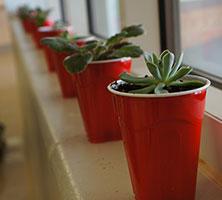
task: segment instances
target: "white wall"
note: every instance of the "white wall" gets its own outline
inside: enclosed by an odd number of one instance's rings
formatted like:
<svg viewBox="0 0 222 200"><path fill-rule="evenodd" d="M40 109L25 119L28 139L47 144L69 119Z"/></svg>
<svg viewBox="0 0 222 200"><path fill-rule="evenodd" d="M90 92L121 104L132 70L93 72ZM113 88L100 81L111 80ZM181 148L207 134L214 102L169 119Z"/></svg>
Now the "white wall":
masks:
<svg viewBox="0 0 222 200"><path fill-rule="evenodd" d="M60 0L45 0L46 4L46 7L52 9L52 12L50 14L50 18L55 19L53 20L57 20L61 19L62 16L61 15Z"/></svg>
<svg viewBox="0 0 222 200"><path fill-rule="evenodd" d="M15 12L18 6L25 4L29 5L31 8L35 8L35 7L39 6L43 8L48 8L52 9L51 13L50 14L50 18L56 20L61 18L60 5L60 0L5 0L5 5L8 11L11 12Z"/></svg>
<svg viewBox="0 0 222 200"><path fill-rule="evenodd" d="M40 6L45 8L47 1L45 0L5 0L5 5L8 11L13 12L17 9L17 7L21 5L26 4L30 5L30 7L33 7Z"/></svg>
<svg viewBox="0 0 222 200"><path fill-rule="evenodd" d="M120 31L119 6L119 0L108 0L104 1L98 0L91 0L91 4L93 12L92 11L93 25L94 25L93 29L95 33L104 37L109 37L115 34Z"/></svg>
<svg viewBox="0 0 222 200"><path fill-rule="evenodd" d="M146 31L145 35L134 40L137 44L141 45L141 46L145 51L149 51L159 53L160 51L160 44L159 23L158 2L158 0L138 0L140 1L132 0L124 0L124 2L122 8L124 16L123 15L124 22L123 20L124 25L141 24L143 24ZM139 73L143 73L146 69L144 64L143 59L138 60L134 61L134 69L137 68L135 71Z"/></svg>
<svg viewBox="0 0 222 200"><path fill-rule="evenodd" d="M73 26L74 32L80 34L85 35L89 33L88 24L88 20L87 7L86 0L64 0L65 2L66 13L68 20L69 23Z"/></svg>

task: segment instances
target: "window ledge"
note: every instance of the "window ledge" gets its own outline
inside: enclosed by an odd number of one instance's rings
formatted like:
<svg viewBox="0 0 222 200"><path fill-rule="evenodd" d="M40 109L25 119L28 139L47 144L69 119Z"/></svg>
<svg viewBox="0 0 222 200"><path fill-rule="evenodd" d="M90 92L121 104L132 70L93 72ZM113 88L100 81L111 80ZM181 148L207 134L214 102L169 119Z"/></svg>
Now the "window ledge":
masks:
<svg viewBox="0 0 222 200"><path fill-rule="evenodd" d="M221 104L222 100L222 90L214 87L212 86L210 86L207 93L206 110L206 112L210 114L220 121L221 121L222 124L222 108Z"/></svg>
<svg viewBox="0 0 222 200"><path fill-rule="evenodd" d="M19 62L18 71L18 76L22 94L23 109L26 122L27 134L26 132L27 147L31 160L38 160L38 166L37 171L43 171L42 179L39 183L40 187L47 187L47 185L55 185L55 189L51 191L52 193L59 192L61 198L57 197L56 199L76 200L105 200L123 200L132 200L134 199L129 176L127 166L121 141L98 144L91 144L87 141L80 113L76 99L62 99L56 75L48 73L43 55L41 51L35 49L29 37L24 34L20 24L17 20L11 20L16 54ZM198 177L197 190L197 200L215 200L222 196L222 189L212 181L200 170ZM55 181L48 179L49 173L44 172L47 165ZM50 189L45 191L50 194ZM34 147L37 153L34 154ZM42 155L46 158L41 159ZM38 140L32 139L37 138Z"/></svg>

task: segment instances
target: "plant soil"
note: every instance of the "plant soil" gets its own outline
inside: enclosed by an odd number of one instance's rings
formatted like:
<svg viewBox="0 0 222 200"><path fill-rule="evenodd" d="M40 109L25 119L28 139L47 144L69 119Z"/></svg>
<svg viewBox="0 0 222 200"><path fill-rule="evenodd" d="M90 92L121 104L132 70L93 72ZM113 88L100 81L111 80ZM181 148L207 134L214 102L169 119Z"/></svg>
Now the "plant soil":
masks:
<svg viewBox="0 0 222 200"><path fill-rule="evenodd" d="M121 92L130 93L129 91L133 90L140 89L144 88L144 86L140 86L132 84L133 83L128 83L121 80L117 80L119 81L115 81L111 86L111 88L117 91ZM197 87L191 86L183 87L173 86L169 86L171 87L167 87L167 91L168 89L169 93L173 93L187 91L195 89L197 89Z"/></svg>

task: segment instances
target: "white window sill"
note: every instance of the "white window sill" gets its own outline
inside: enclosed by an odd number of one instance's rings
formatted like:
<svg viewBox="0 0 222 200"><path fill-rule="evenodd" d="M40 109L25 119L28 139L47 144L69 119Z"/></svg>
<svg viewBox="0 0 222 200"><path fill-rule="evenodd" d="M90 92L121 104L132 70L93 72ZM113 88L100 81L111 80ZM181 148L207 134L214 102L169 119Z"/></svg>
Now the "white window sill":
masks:
<svg viewBox="0 0 222 200"><path fill-rule="evenodd" d="M18 71L22 94L22 98L24 105L23 110L28 123L26 127L27 131L27 145L31 159L38 163L39 168L38 171L45 171L46 164L51 171L53 179L48 179L49 173L44 173L43 179L40 182L40 186L45 187L45 180L49 184L56 186L52 193L58 192L62 199L73 200L105 200L132 200L134 199L129 176L125 157L121 141L98 144L90 144L87 140L78 106L76 99L62 99L57 78L55 74L49 74L41 51L36 50L28 37L24 33L21 28L20 23L16 20L12 20L12 25L15 47L19 62ZM197 191L197 200L215 200L222 196L222 189L220 188L203 173L200 166L200 172L198 176ZM46 158L38 160L43 154ZM37 156L33 153L35 147ZM32 138L37 138L39 143ZM49 193L50 189L45 191ZM52 180L56 182L49 182Z"/></svg>

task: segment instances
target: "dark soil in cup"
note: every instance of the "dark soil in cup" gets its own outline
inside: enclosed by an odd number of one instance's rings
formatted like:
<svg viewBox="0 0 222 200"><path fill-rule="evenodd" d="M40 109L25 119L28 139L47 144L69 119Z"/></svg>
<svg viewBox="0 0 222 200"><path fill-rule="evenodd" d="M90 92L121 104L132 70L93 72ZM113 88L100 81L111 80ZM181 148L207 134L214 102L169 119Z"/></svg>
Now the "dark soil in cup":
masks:
<svg viewBox="0 0 222 200"><path fill-rule="evenodd" d="M117 91L122 92L129 93L129 91L137 89L141 89L145 86L138 86L137 84L137 86L133 84L127 83L121 80L117 80L119 81L115 81L111 86L112 89ZM167 87L167 89L169 92L170 93L180 92L192 90L198 88L193 86L185 87L180 87L170 86L172 87Z"/></svg>

